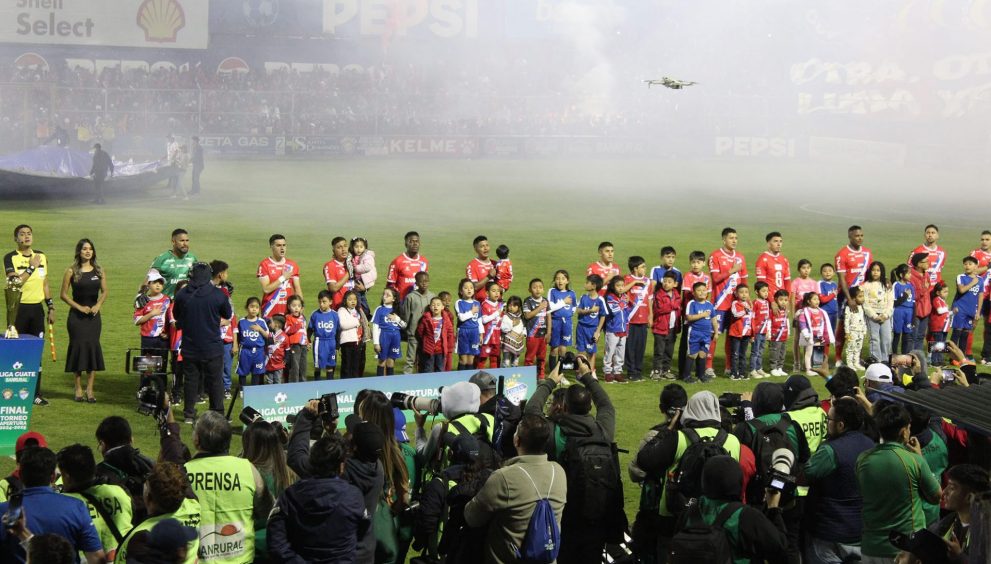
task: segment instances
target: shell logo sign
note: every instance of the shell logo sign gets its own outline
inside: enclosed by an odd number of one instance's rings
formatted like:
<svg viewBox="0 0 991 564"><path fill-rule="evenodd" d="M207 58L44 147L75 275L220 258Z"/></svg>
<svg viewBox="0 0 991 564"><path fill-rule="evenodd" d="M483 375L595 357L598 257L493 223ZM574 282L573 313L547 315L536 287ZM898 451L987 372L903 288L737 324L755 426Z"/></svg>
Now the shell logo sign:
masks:
<svg viewBox="0 0 991 564"><path fill-rule="evenodd" d="M145 41L163 43L174 43L179 30L186 26L185 13L182 6L178 0L144 0L137 10L137 24L145 32Z"/></svg>

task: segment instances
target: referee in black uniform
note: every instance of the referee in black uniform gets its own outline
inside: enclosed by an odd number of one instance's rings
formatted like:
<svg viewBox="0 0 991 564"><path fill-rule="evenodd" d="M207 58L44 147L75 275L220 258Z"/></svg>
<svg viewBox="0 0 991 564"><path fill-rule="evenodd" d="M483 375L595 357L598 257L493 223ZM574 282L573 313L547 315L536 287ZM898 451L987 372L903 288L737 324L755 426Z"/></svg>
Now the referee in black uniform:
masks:
<svg viewBox="0 0 991 564"><path fill-rule="evenodd" d="M14 326L19 333L45 338L45 322L53 324L55 320L54 302L51 296L48 280L49 271L46 256L39 251L32 249L33 231L29 225L21 224L14 229L14 238L18 249L5 255L3 260L6 278L17 276L21 281L21 300ZM41 380L42 372L39 366L34 404L43 406L49 403L41 394Z"/></svg>

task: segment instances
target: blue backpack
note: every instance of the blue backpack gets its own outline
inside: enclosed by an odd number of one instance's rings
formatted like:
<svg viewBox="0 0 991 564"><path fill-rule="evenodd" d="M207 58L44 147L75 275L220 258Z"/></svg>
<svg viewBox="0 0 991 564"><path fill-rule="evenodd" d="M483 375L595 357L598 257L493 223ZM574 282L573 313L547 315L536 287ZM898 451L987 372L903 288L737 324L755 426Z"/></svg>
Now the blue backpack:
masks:
<svg viewBox="0 0 991 564"><path fill-rule="evenodd" d="M516 548L516 556L524 564L548 564L556 561L560 547L560 530L552 507L549 498L555 475L554 465L552 465L552 476L547 495L542 497L539 490L529 474L522 467L517 466L528 478L534 486L539 498L532 514L521 546Z"/></svg>

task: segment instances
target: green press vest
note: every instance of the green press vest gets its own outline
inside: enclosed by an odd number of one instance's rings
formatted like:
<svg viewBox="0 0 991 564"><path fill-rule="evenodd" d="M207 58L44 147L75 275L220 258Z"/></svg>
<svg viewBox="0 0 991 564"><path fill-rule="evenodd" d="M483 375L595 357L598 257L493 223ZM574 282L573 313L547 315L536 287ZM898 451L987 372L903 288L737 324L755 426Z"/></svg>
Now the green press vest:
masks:
<svg viewBox="0 0 991 564"><path fill-rule="evenodd" d="M124 489L119 486L108 484L94 485L84 491L102 505L104 511L113 521L121 535L126 536L131 528L132 510L131 497ZM118 543L116 539L100 513L81 493L73 493L63 492L64 494L78 499L86 504L88 512L100 538L105 553L112 556L114 552L118 547Z"/></svg>
<svg viewBox="0 0 991 564"><path fill-rule="evenodd" d="M122 564L126 562L128 546L134 535L142 531L149 531L160 521L171 518L177 520L183 525L199 529L201 517L199 501L193 499L185 498L176 512L150 517L137 525L128 533L118 549L114 560L115 564ZM187 558L182 564L196 564L200 543L199 539L195 539L188 544Z"/></svg>
<svg viewBox="0 0 991 564"><path fill-rule="evenodd" d="M194 458L185 464L190 487L199 499L201 508L199 562L230 564L251 563L254 559L254 534L253 507L256 487L251 463L245 459L224 455Z"/></svg>
<svg viewBox="0 0 991 564"><path fill-rule="evenodd" d="M826 436L827 432L827 415L818 404L797 410L787 412L788 416L800 427L806 439L810 454L815 453ZM796 495L802 497L808 495L809 488L805 486L801 486L797 488Z"/></svg>
<svg viewBox="0 0 991 564"><path fill-rule="evenodd" d="M689 440L682 431L678 431L678 442L673 463L669 467L665 473L665 481L672 479L679 463L689 445ZM722 446L735 460L739 461L741 446L738 439L732 433L727 433L726 438ZM708 427L694 429L700 439L714 437L718 434L719 429ZM672 516L667 507L666 489L662 483L659 514L663 516Z"/></svg>

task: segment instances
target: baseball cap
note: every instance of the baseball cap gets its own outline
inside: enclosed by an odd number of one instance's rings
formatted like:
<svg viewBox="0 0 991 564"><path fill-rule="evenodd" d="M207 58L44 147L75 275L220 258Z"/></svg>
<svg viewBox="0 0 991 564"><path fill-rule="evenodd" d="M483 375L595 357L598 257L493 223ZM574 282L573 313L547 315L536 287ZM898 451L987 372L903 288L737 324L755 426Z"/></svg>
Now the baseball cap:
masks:
<svg viewBox="0 0 991 564"><path fill-rule="evenodd" d="M158 523L151 529L148 539L148 545L153 548L164 552L173 550L185 546L199 536L198 531L194 528L181 525L176 519L164 519Z"/></svg>
<svg viewBox="0 0 991 564"><path fill-rule="evenodd" d="M406 429L407 420L402 410L393 406L394 420L394 431L396 440L401 443L409 443L409 438Z"/></svg>
<svg viewBox="0 0 991 564"><path fill-rule="evenodd" d="M484 371L479 371L470 377L469 382L477 385L480 391L495 390L497 389L497 379L491 374Z"/></svg>
<svg viewBox="0 0 991 564"><path fill-rule="evenodd" d="M866 380L881 383L893 383L893 376L891 370L887 365L879 363L875 363L868 366L865 374Z"/></svg>
<svg viewBox="0 0 991 564"><path fill-rule="evenodd" d="M147 283L153 282L157 280L161 280L164 284L165 278L160 273L157 269L151 268L148 272L146 278Z"/></svg>
<svg viewBox="0 0 991 564"><path fill-rule="evenodd" d="M20 452L29 446L35 446L47 448L48 444L46 439L42 434L32 431L24 433L17 438L15 446L15 454Z"/></svg>

